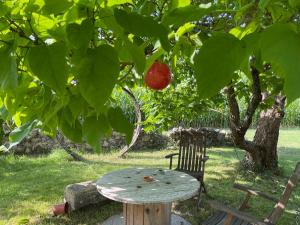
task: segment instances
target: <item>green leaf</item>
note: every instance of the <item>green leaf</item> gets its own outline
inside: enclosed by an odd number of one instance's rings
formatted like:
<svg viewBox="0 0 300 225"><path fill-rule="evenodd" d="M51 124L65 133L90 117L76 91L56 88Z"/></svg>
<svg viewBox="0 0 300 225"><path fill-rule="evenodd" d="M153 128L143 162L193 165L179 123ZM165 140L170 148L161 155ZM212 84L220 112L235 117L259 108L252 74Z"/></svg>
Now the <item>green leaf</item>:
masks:
<svg viewBox="0 0 300 225"><path fill-rule="evenodd" d="M38 122L36 121L32 121L27 123L13 130L9 135L9 139L10 145L8 149L9 149L20 143L32 130L36 124Z"/></svg>
<svg viewBox="0 0 300 225"><path fill-rule="evenodd" d="M115 17L118 23L126 30L131 33L139 36L154 37L159 39L163 48L167 51L170 49L170 44L168 38L168 31L166 27L159 23L155 21L152 17L144 16L140 15L136 13L129 13L123 10L117 9L115 9L114 12Z"/></svg>
<svg viewBox="0 0 300 225"><path fill-rule="evenodd" d="M111 6L124 4L126 3L133 4L133 1L131 0L105 0L105 3L107 7L111 7Z"/></svg>
<svg viewBox="0 0 300 225"><path fill-rule="evenodd" d="M55 22L52 18L35 13L32 13L32 25L37 33L39 34L39 37L44 36L48 36L48 30L53 29L51 28L55 27Z"/></svg>
<svg viewBox="0 0 300 225"><path fill-rule="evenodd" d="M43 123L43 125L50 127L57 126L52 122L57 120L57 115L59 111L68 105L69 101L70 100L69 95L58 96L54 95L50 101L46 104L44 105L43 110L40 116L41 116L41 119L40 119Z"/></svg>
<svg viewBox="0 0 300 225"><path fill-rule="evenodd" d="M110 126L108 121L105 115L101 114L96 117L96 116L87 117L84 121L83 126L83 135L89 145L90 144L96 151L100 151L101 148L100 143L101 138L102 138L110 132Z"/></svg>
<svg viewBox="0 0 300 225"><path fill-rule="evenodd" d="M261 10L265 10L268 6L271 1L272 0L260 0L258 5Z"/></svg>
<svg viewBox="0 0 300 225"><path fill-rule="evenodd" d="M229 34L225 33L219 33L206 41L194 59L194 68L196 76L198 87L199 93L203 98L207 98L211 97L230 82L233 77L236 70L238 70L245 57L245 49L240 40Z"/></svg>
<svg viewBox="0 0 300 225"><path fill-rule="evenodd" d="M300 5L300 0L289 0L290 7L291 6L295 8L299 7Z"/></svg>
<svg viewBox="0 0 300 225"><path fill-rule="evenodd" d="M118 77L119 73L119 64L118 57L117 53L114 48L108 45L102 45L94 49L88 49L87 55L81 62L78 69L79 81L79 85L81 93L88 103L92 106L99 112L103 111L105 102L107 101L113 89Z"/></svg>
<svg viewBox="0 0 300 225"><path fill-rule="evenodd" d="M85 6L89 8L93 8L95 7L95 3L97 2L101 2L100 3L104 0L74 0L75 3L77 3L77 5Z"/></svg>
<svg viewBox="0 0 300 225"><path fill-rule="evenodd" d="M200 7L198 6L192 5L184 7L178 8L177 8L173 10L169 13L164 16L162 22L162 23L166 25L170 25L179 26L192 21L196 21L201 20L204 15L208 15L211 12L212 8L207 6Z"/></svg>
<svg viewBox="0 0 300 225"><path fill-rule="evenodd" d="M80 123L77 118L75 121L72 125L69 124L67 120L69 119L64 116L63 114L59 122L59 127L61 131L66 137L72 141L77 143L81 143L82 141L82 127Z"/></svg>
<svg viewBox="0 0 300 225"><path fill-rule="evenodd" d="M279 75L285 78L284 86L284 90L288 98L289 102L291 102L300 96L299 90L300 76L300 53L300 35L296 33L293 26L288 25L278 24L279 25L274 25L266 29L261 35L261 50L262 58L268 62L272 63L272 69Z"/></svg>
<svg viewBox="0 0 300 225"><path fill-rule="evenodd" d="M73 4L70 1L66 0L44 0L45 4L43 8L44 12L48 13L49 14L57 14L65 11Z"/></svg>
<svg viewBox="0 0 300 225"><path fill-rule="evenodd" d="M138 12L143 15L149 16L155 11L156 7L155 2L147 1L147 0L143 2L140 6Z"/></svg>
<svg viewBox="0 0 300 225"><path fill-rule="evenodd" d="M70 109L73 117L76 118L81 114L88 105L81 95L72 95L70 98L70 100L68 106Z"/></svg>
<svg viewBox="0 0 300 225"><path fill-rule="evenodd" d="M144 52L144 49L142 47L134 45L134 44L128 41L127 40L126 44L128 51L129 51L133 61L135 65L135 67L138 73L142 74L143 73L145 68L146 60Z"/></svg>
<svg viewBox="0 0 300 225"><path fill-rule="evenodd" d="M179 27L177 31L176 30L176 34L179 38L180 37L186 33L187 33L193 30L196 25L195 24L187 23Z"/></svg>
<svg viewBox="0 0 300 225"><path fill-rule="evenodd" d="M127 120L122 111L121 108L117 107L119 108L110 108L108 112L108 119L111 125L111 126L115 131L120 132L126 134L126 139L128 145L131 141L133 134L134 128L133 124L132 124Z"/></svg>
<svg viewBox="0 0 300 225"><path fill-rule="evenodd" d="M114 33L117 36L121 34L123 34L123 29L117 22L114 16L114 11L110 8L101 8L100 7L99 12L102 16L101 15L101 20L105 25L107 29L111 29Z"/></svg>
<svg viewBox="0 0 300 225"><path fill-rule="evenodd" d="M10 10L9 7L8 7L4 4L6 3L1 1L0 4L0 17L2 17L9 13Z"/></svg>
<svg viewBox="0 0 300 225"><path fill-rule="evenodd" d="M250 23L244 28L243 28L239 26L236 27L231 29L229 33L240 39L241 39L250 34L256 31L258 27L258 25L259 25L257 21L254 21Z"/></svg>
<svg viewBox="0 0 300 225"><path fill-rule="evenodd" d="M0 88L5 91L12 90L14 90L16 88L17 84L17 68L16 59L12 52L10 48L1 48L0 51Z"/></svg>
<svg viewBox="0 0 300 225"><path fill-rule="evenodd" d="M284 4L280 4L272 2L273 3L269 5L267 9L268 13L270 13L272 17L274 23L281 21L282 22L290 21L290 20L293 15L293 11L291 10L283 10Z"/></svg>
<svg viewBox="0 0 300 225"><path fill-rule="evenodd" d="M161 47L157 49L151 56L147 58L146 63L145 69L146 71L150 68L154 61L158 59L163 55L165 51L164 52L163 47L162 49Z"/></svg>
<svg viewBox="0 0 300 225"><path fill-rule="evenodd" d="M41 45L36 47L32 47L29 51L27 57L30 68L35 75L48 86L54 90L61 94L65 91L67 80L67 74L66 51L66 46L62 43L56 43L49 46Z"/></svg>
<svg viewBox="0 0 300 225"><path fill-rule="evenodd" d="M69 42L73 47L78 48L87 48L89 43L93 37L94 27L92 22L88 19L86 19L80 24L75 23L69 24L68 24L66 28L67 38Z"/></svg>
<svg viewBox="0 0 300 225"><path fill-rule="evenodd" d="M172 8L177 8L189 6L191 2L190 0L172 0L171 3Z"/></svg>

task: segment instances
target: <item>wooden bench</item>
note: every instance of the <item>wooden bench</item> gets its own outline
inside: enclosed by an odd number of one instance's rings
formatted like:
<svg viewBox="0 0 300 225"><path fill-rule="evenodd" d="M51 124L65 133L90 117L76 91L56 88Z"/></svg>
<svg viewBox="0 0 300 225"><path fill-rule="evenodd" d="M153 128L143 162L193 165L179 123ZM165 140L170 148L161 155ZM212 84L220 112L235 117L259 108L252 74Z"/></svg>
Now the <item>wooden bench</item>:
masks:
<svg viewBox="0 0 300 225"><path fill-rule="evenodd" d="M68 204L68 212L70 212L84 207L93 204L99 204L103 203L103 205L108 203L110 200L105 197L99 193L96 187L96 181L86 181L86 182L71 184L66 186L64 196L65 200Z"/></svg>

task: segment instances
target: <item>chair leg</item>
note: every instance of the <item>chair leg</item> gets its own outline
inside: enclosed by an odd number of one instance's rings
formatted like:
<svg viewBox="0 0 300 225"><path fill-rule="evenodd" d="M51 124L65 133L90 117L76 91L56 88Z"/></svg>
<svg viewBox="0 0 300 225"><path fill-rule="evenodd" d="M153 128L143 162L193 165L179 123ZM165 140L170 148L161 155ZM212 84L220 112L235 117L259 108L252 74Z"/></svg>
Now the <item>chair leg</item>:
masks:
<svg viewBox="0 0 300 225"><path fill-rule="evenodd" d="M199 180L200 184L200 187L198 197L197 209L203 208L205 206L202 204L201 193L203 193L205 194L205 196L210 198L210 197L208 193L204 182L202 181L204 180Z"/></svg>
<svg viewBox="0 0 300 225"><path fill-rule="evenodd" d="M202 185L203 193L207 194L207 190L205 185L203 181L200 181L201 187Z"/></svg>
<svg viewBox="0 0 300 225"><path fill-rule="evenodd" d="M203 181L200 181L200 186L198 196L197 208L199 211L199 209L204 207L203 203L202 205L203 202L201 198L201 194L203 193L207 195L207 191Z"/></svg>
<svg viewBox="0 0 300 225"><path fill-rule="evenodd" d="M197 209L199 210L199 209L204 207L203 203L202 205L203 202L201 196L202 191L201 190L201 186L198 194L198 195Z"/></svg>

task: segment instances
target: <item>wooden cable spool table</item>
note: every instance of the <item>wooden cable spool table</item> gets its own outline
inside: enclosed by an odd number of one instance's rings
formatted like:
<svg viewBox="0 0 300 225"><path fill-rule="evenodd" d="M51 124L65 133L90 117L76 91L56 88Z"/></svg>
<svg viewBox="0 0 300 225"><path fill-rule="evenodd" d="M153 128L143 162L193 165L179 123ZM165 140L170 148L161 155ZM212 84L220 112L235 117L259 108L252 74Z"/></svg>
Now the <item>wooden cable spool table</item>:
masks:
<svg viewBox="0 0 300 225"><path fill-rule="evenodd" d="M110 199L123 203L123 215L116 215L111 217L102 223L102 225L189 225L191 224L179 216L171 213L172 202L184 200L188 199L196 195L200 187L199 181L185 173L172 170L134 168L130 169L126 169L109 173L105 175L97 181L97 189L102 195Z"/></svg>

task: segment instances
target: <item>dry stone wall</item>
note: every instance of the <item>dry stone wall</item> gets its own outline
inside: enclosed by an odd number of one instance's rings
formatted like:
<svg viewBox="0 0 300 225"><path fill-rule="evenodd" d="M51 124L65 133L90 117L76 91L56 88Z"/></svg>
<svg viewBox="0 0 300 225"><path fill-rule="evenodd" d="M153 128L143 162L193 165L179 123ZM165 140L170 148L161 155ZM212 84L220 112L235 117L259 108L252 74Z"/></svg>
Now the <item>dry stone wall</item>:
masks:
<svg viewBox="0 0 300 225"><path fill-rule="evenodd" d="M45 154L50 153L52 149L61 148L68 148L87 151L88 152L93 152L92 148L86 143L81 144L77 144L72 142L59 133L56 138L52 138L43 134L37 129L36 129L20 143L16 146L12 148L12 152L17 155L28 155ZM137 143L133 146L133 150L148 149L156 149L175 148L178 142L178 135L183 128L179 127L175 128L163 135L156 133L146 133L142 131L138 139ZM201 130L206 132L208 146L228 146L232 145L230 134L222 130L209 128L201 128ZM102 146L103 150L120 149L125 146L125 135L115 132L113 132L111 138L106 138L102 140Z"/></svg>

